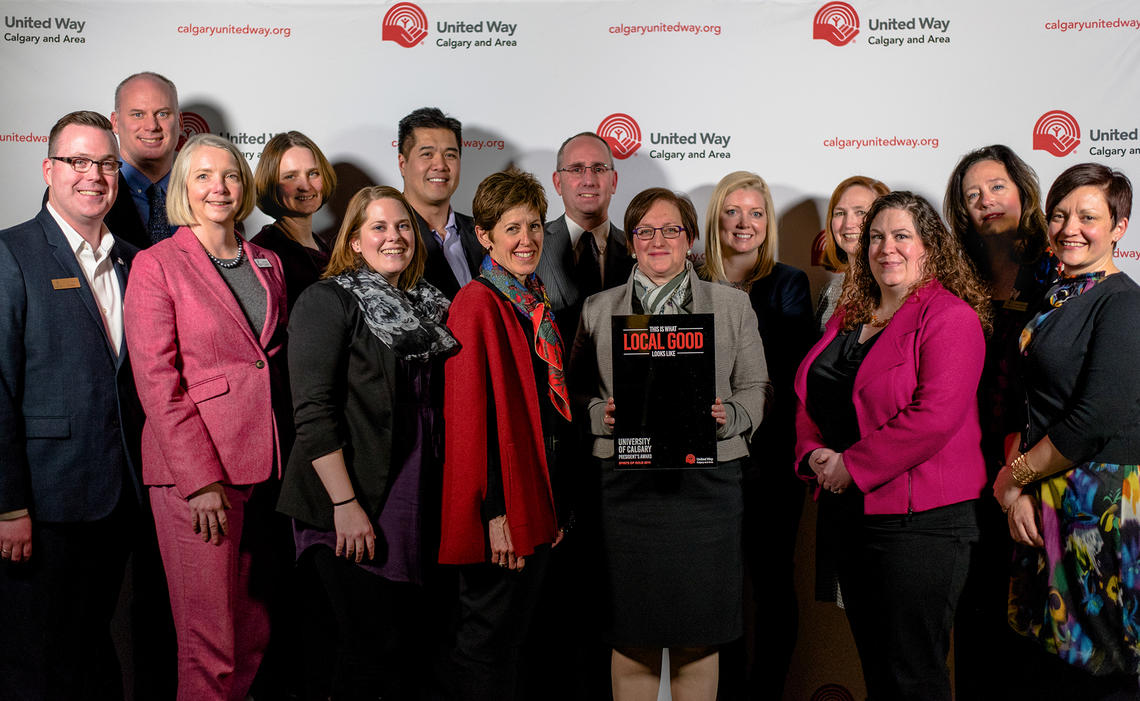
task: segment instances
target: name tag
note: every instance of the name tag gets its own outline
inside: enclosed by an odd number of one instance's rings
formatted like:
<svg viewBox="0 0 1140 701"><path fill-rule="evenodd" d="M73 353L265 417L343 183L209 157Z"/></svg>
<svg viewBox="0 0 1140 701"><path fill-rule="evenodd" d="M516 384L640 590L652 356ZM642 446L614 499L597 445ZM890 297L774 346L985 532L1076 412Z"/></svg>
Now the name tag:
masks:
<svg viewBox="0 0 1140 701"><path fill-rule="evenodd" d="M52 279L52 285L54 290L63 290L80 288L80 280L76 277L70 277L66 278Z"/></svg>
<svg viewBox="0 0 1140 701"><path fill-rule="evenodd" d="M1027 310L1028 306L1027 302L1012 300L1006 300L1003 305L1004 308L1016 312L1023 312Z"/></svg>
<svg viewBox="0 0 1140 701"><path fill-rule="evenodd" d="M271 262L265 258L254 258L253 261L257 267L262 268L271 268L272 266Z"/></svg>

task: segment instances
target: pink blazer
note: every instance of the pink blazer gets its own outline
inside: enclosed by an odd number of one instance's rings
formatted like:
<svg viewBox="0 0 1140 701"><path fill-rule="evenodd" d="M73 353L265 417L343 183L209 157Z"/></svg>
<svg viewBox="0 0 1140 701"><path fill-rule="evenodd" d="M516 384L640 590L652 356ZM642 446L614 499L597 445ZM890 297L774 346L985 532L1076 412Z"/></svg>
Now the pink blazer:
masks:
<svg viewBox="0 0 1140 701"><path fill-rule="evenodd" d="M971 307L935 281L911 295L882 332L857 372L852 399L856 412L861 439L843 453L844 463L858 488L865 494L864 511L868 514L897 514L922 511L979 497L986 481L976 394L984 360L984 340L979 320ZM818 430L805 409L806 377L812 363L837 334L842 314L837 312L827 324L823 337L809 352L796 373L795 386L797 397L797 467L812 450L825 446Z"/></svg>
<svg viewBox="0 0 1140 701"><path fill-rule="evenodd" d="M146 416L142 437L143 480L146 485L174 485L184 497L213 482L244 486L261 482L280 471L278 436L272 401L275 365L283 361L286 322L285 283L277 255L244 241L245 254L268 294L266 319L259 339L255 336L239 304L191 230L183 226L172 237L137 254L125 296L124 329L138 391Z"/></svg>

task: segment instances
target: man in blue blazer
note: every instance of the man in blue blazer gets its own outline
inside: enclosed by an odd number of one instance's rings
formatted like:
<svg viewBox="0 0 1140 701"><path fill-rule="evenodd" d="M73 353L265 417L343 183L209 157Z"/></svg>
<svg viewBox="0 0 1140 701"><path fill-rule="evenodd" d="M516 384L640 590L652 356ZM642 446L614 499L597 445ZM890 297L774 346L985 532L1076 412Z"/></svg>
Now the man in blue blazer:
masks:
<svg viewBox="0 0 1140 701"><path fill-rule="evenodd" d="M123 340L122 303L130 260L137 249L113 237L102 222L116 197L119 154L109 121L99 113L83 111L64 115L51 130L42 172L49 191L46 204L35 218L0 233L0 603L0 699L99 699L123 696L109 626L121 585L141 492L133 469L142 419Z"/></svg>

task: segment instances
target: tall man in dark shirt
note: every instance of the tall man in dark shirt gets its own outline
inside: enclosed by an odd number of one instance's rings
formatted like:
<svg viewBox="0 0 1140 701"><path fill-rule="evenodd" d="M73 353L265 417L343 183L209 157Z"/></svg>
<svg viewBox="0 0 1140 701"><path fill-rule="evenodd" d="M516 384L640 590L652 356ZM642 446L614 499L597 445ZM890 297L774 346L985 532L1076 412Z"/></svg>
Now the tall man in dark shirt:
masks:
<svg viewBox="0 0 1140 701"><path fill-rule="evenodd" d="M128 77L117 86L111 122L119 141L123 166L119 174L118 197L106 218L106 223L114 234L141 248L171 236L175 228L169 225L166 218L165 204L169 178L181 132L181 124L176 86L158 73L142 72Z"/></svg>
<svg viewBox="0 0 1140 701"><path fill-rule="evenodd" d="M404 181L403 193L414 209L427 254L424 278L439 289L450 299L477 274L484 254L475 236L474 223L470 216L455 212L451 207L450 200L459 184L461 167L462 127L458 120L433 107L424 107L416 110L400 120L398 131L398 165Z"/></svg>

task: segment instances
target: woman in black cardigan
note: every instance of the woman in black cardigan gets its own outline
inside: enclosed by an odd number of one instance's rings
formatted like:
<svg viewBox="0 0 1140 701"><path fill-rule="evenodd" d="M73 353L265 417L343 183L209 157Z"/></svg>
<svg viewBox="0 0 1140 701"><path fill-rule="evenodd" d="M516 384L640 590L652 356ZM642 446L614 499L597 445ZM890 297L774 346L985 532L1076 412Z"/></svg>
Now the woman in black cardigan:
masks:
<svg viewBox="0 0 1140 701"><path fill-rule="evenodd" d="M410 206L396 189L378 186L362 189L351 200L323 280L309 287L298 300L291 318L289 359L297 436L284 480L279 509L293 518L298 557L310 558L329 596L340 637L331 690L333 698L381 697L406 698L416 680L417 649L407 641L414 633L417 592L430 552L423 525L437 515L423 513L425 482L438 472L440 430L439 361L456 350L457 344L444 324L449 301L421 278L425 257Z"/></svg>

